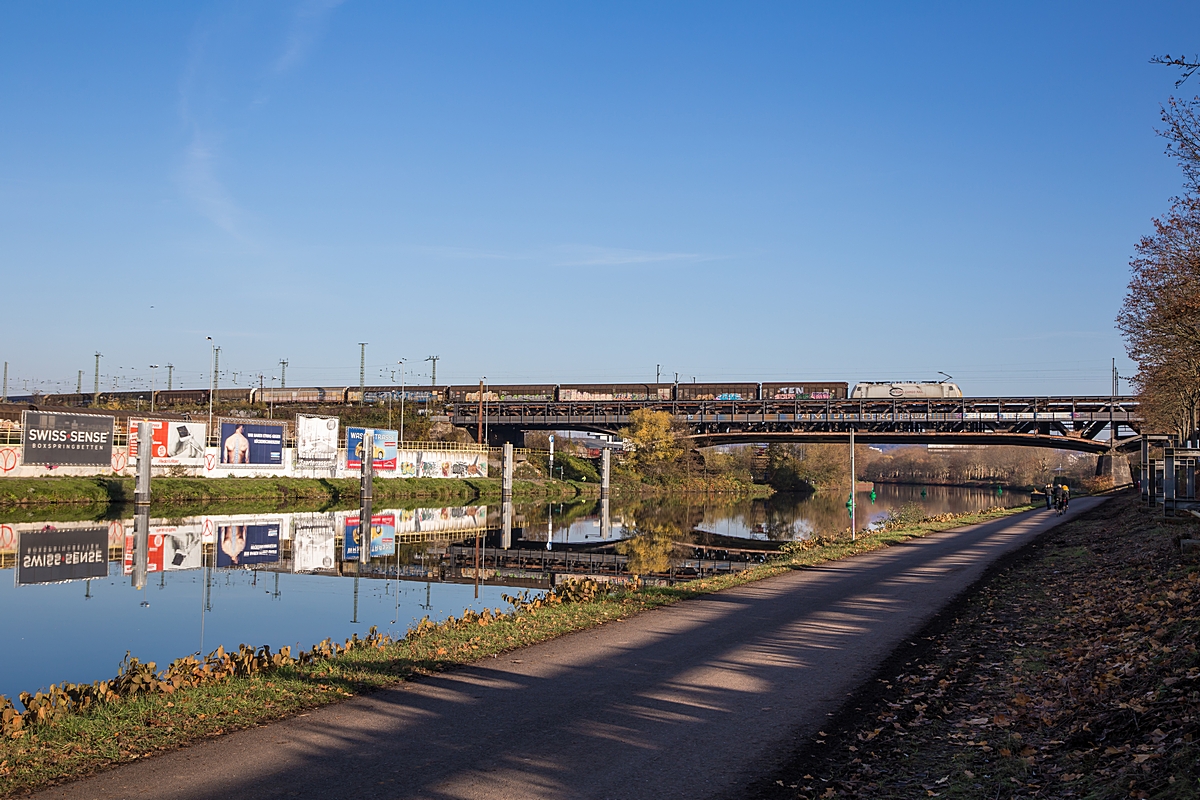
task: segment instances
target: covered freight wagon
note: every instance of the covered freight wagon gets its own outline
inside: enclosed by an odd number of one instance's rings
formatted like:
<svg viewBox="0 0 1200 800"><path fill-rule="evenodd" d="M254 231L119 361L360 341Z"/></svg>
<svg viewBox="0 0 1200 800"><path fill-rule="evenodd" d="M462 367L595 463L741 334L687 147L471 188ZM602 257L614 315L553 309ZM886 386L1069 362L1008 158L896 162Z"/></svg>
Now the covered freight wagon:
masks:
<svg viewBox="0 0 1200 800"><path fill-rule="evenodd" d="M672 397L673 383L624 383L622 384L588 384L560 385L558 391L558 400L564 402L651 401L670 401Z"/></svg>
<svg viewBox="0 0 1200 800"><path fill-rule="evenodd" d="M484 402L551 402L555 400L557 385L486 385L484 395ZM450 386L448 390L448 398L451 403L480 402L480 386L476 384Z"/></svg>
<svg viewBox="0 0 1200 800"><path fill-rule="evenodd" d="M346 387L286 387L282 388L267 388L254 390L254 396L255 402L262 403L287 404L291 403L302 404L339 404L346 401Z"/></svg>
<svg viewBox="0 0 1200 800"><path fill-rule="evenodd" d="M681 383L676 386L676 399L680 401L736 401L757 400L759 385L755 383Z"/></svg>
<svg viewBox="0 0 1200 800"><path fill-rule="evenodd" d="M826 400L843 399L847 397L848 384L844 382L826 382L792 381L788 382L764 382L761 386L761 400L793 401L800 400Z"/></svg>

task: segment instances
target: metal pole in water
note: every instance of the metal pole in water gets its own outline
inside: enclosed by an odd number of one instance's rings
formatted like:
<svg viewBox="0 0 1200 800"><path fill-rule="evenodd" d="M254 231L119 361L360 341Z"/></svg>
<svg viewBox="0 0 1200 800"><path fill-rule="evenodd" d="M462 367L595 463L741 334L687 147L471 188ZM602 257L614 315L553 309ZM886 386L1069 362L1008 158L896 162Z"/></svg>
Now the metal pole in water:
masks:
<svg viewBox="0 0 1200 800"><path fill-rule="evenodd" d="M514 462L514 451L512 443L505 443L502 452L502 495L501 518L502 531L501 548L506 550L511 547L512 525L512 505Z"/></svg>
<svg viewBox="0 0 1200 800"><path fill-rule="evenodd" d="M359 565L370 563L370 548L373 529L372 519L374 436L374 429L365 429L363 436L363 454L361 460L361 502L359 536Z"/></svg>
<svg viewBox="0 0 1200 800"><path fill-rule="evenodd" d="M152 457L151 424L147 421L141 421L137 427L137 475L135 489L135 515L134 560L132 574L132 586L139 590L145 586L148 567L148 535L151 494L151 463Z"/></svg>
<svg viewBox="0 0 1200 800"><path fill-rule="evenodd" d="M602 452L602 466L601 499L606 500L609 498L610 482L611 457L609 448L605 447Z"/></svg>

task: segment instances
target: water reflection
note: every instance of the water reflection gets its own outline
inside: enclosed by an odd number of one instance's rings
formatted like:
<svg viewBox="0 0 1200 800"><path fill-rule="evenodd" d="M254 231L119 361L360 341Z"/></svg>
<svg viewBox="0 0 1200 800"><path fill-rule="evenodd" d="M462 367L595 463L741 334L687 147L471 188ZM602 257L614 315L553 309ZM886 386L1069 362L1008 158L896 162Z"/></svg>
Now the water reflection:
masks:
<svg viewBox="0 0 1200 800"><path fill-rule="evenodd" d="M355 510L208 514L150 519L144 588L135 591L130 584L135 565L133 522L131 518L0 523L0 570L12 570L13 580L0 578L0 602L8 612L0 621L0 633L8 645L0 659L0 695L33 691L59 681L88 681L111 677L127 652L162 665L179 656L247 643L307 647L326 637L343 639L372 625L398 636L425 614L437 620L470 608L498 607L507 587L545 589L566 576L625 582L633 575L658 583L741 569L763 559L777 543L847 528L845 497L815 495L806 499L778 494L770 499L720 504L689 496L608 505L594 500L557 504L384 509L372 516L369 559L358 561L361 525ZM1027 502L1026 495L954 488L878 486L873 500L869 491L858 492L859 522L863 528L910 502L919 502L929 515ZM36 550L43 560L18 571L18 558Z"/></svg>

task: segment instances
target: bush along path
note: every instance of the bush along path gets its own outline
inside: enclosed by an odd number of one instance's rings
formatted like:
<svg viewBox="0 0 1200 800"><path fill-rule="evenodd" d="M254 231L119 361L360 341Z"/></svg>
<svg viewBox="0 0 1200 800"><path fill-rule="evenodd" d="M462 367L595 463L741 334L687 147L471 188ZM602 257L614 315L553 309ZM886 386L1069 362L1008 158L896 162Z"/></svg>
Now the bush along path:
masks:
<svg viewBox="0 0 1200 800"><path fill-rule="evenodd" d="M801 743L792 764L755 789L756 797L989 798L1043 797L1066 798L1192 798L1200 796L1200 579L1196 564L1183 563L1177 548L1179 535L1200 535L1197 524L1163 522L1160 513L1138 508L1134 497L1122 496L1050 532L995 572L975 594L933 624L916 645L884 667L876 684L851 701L845 713L814 740Z"/></svg>
<svg viewBox="0 0 1200 800"><path fill-rule="evenodd" d="M737 573L670 587L620 588L570 580L543 597L506 597L511 610L468 611L439 623L424 619L399 640L374 634L339 645L327 641L293 657L290 650L242 647L230 654L220 649L206 658L186 657L161 670L128 657L117 678L92 684L64 685L20 698L22 709L0 698L0 795L23 793L243 728L265 723L422 675L428 675L685 599L835 559L874 550L934 532L1002 517L1021 509L995 509L975 514L942 517L860 535L856 541L837 536L795 545L774 561Z"/></svg>

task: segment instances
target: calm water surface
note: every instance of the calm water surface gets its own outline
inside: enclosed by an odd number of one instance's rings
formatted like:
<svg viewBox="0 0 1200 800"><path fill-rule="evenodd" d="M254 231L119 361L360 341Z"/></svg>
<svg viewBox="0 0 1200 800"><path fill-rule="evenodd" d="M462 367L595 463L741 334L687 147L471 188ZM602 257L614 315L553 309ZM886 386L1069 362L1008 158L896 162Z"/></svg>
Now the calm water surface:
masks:
<svg viewBox="0 0 1200 800"><path fill-rule="evenodd" d="M0 553L7 568L0 571L0 635L7 644L0 656L0 693L10 697L60 682L88 682L113 676L127 653L162 666L178 656L247 644L306 648L328 636L340 641L374 627L399 637L425 614L438 621L468 608L503 607L502 594L517 591L506 586L424 578L429 568L456 542L501 547L499 508L472 507L414 509L392 512L393 543L385 556L373 560L374 571L391 573L388 577L352 577L356 565L340 561L347 512L289 514L276 512L153 521L152 533L160 536L166 569L150 573L145 589L135 590L121 560L109 560L107 577L39 585L18 585L14 564L18 537L34 537L44 527L106 529L110 559L119 559L132 521L70 522L43 521L0 524ZM597 503L516 506L510 543L514 548L620 552L620 540L654 536L660 551L642 547L639 553L661 565L679 557L678 543L708 545L713 537L783 542L849 527L844 497L816 495L805 499L778 494L770 499L712 506L683 496L612 507L606 520ZM1026 503L1028 494L956 488L894 486L878 486L872 502L869 491L858 493L859 526L865 528L908 503L919 503L928 515ZM222 526L278 524L281 544L277 561L233 568L215 568Z"/></svg>

